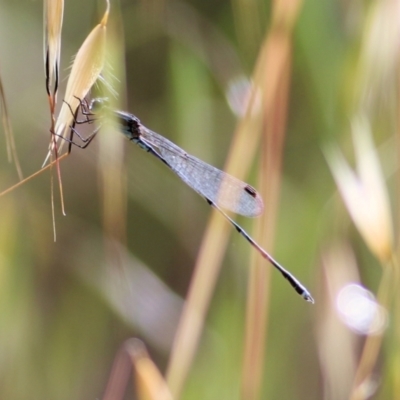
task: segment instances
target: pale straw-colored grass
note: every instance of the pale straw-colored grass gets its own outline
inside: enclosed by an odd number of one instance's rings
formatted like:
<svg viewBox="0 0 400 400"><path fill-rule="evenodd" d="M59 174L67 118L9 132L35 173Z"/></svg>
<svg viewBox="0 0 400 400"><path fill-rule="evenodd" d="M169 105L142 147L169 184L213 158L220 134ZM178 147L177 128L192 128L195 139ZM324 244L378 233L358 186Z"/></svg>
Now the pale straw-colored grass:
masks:
<svg viewBox="0 0 400 400"><path fill-rule="evenodd" d="M61 39L61 32L63 4L54 5L47 10L47 15L50 22L46 20L47 24L45 31L47 34L46 39L51 40L52 52L45 61L51 63L46 70L49 74L46 78L46 87L49 93L49 85L54 79L54 93L49 95L50 110L52 117L51 134L52 132L49 148L49 152L45 160L44 166L54 152L57 161L58 155L64 145L64 141L59 142L61 136L66 137L70 131L74 116L70 110L76 110L91 88L100 76L104 66L106 39L106 28L109 12L109 1L107 0L107 7L102 19L98 25L92 30L80 48L74 60L71 71L66 90L65 98L56 122L54 123L54 111L58 81L58 74L57 65L59 62L59 55ZM51 187L54 241L56 240L55 217L53 176L51 176ZM57 162L57 166L62 212L65 216L64 199L59 165Z"/></svg>
<svg viewBox="0 0 400 400"><path fill-rule="evenodd" d="M58 156L56 142L56 138L53 134L55 131L55 110L57 99L57 94L59 83L59 72L61 49L61 36L63 20L64 4L64 0L44 0L44 54L44 58L46 85L46 89L48 97L50 112L51 123L50 130L50 139L55 150L55 157L58 161ZM51 200L53 227L54 240L56 240L55 213L54 198L54 183L53 174L51 174ZM60 191L61 202L63 214L65 215L63 194L62 187L61 173L59 163L56 164Z"/></svg>
<svg viewBox="0 0 400 400"><path fill-rule="evenodd" d="M69 133L74 117L70 110L76 110L80 104L80 100L84 99L94 84L101 76L105 60L107 23L109 14L109 1L107 1L107 8L100 22L89 34L80 48L74 60L68 81L64 101L56 122L55 129L55 134L65 137ZM54 147L53 140L50 145L50 150L45 162L47 162ZM61 151L64 141L61 141L57 151ZM60 137L56 137L56 142L59 142Z"/></svg>
<svg viewBox="0 0 400 400"><path fill-rule="evenodd" d="M2 123L5 135L6 143L7 156L10 163L14 161L14 164L16 168L19 179L22 181L23 177L22 171L18 157L10 118L9 116L3 84L0 76L0 110L2 121Z"/></svg>
<svg viewBox="0 0 400 400"><path fill-rule="evenodd" d="M399 2L389 1L371 3L363 34L358 64L357 83L355 94L353 122L353 144L355 155L356 171L353 171L339 149L333 145L325 148L325 154L339 192L350 216L368 248L378 259L382 268L382 276L378 286L376 297L379 305L385 309L392 321L393 326L398 329L400 323L398 313L399 298L397 294L399 287L399 268L397 242L394 237L394 218L391 210L387 185L372 135L375 126L379 127L382 112L389 121L393 114L393 104L398 104L399 34ZM390 328L377 333L369 333L362 348L361 355L354 373L352 385L349 396L353 400L361 400L369 398L380 385L374 374L384 341L390 341ZM380 371L382 377L399 373L395 362L390 365L382 366ZM398 336L394 341L392 359L399 360ZM397 391L392 387L390 391L393 395Z"/></svg>
<svg viewBox="0 0 400 400"><path fill-rule="evenodd" d="M98 141L99 153L98 162L100 174L100 196L102 200L102 214L104 234L107 239L113 238L120 243L126 243L127 197L126 179L127 175L124 153L125 139L118 131L112 118L112 113L106 113L102 117L102 134ZM103 73L104 81L109 83L107 96L110 109L121 109L120 102L125 100L124 92L126 85L124 78L125 74L124 41L120 28L123 22L114 15L113 24L109 26L107 37L107 59L113 63L106 62ZM120 256L107 246L112 251L108 256L113 260L119 260ZM110 82L114 84L110 88ZM116 75L120 79L115 79ZM114 96L109 96L110 92ZM118 92L118 97L114 95Z"/></svg>
<svg viewBox="0 0 400 400"><path fill-rule="evenodd" d="M56 102L56 98L59 85L59 72L61 48L61 36L63 20L64 6L64 0L44 0L44 58L46 78L46 88L49 98L52 114L54 113L54 109Z"/></svg>
<svg viewBox="0 0 400 400"><path fill-rule="evenodd" d="M332 146L326 148L325 154L332 173L339 191L345 203L347 209L354 223L373 254L384 264L392 258L394 241L393 236L392 216L389 199L383 174L380 165L377 153L373 143L372 136L368 122L365 117L357 117L353 124L353 139L356 158L356 173L352 170L339 150Z"/></svg>
<svg viewBox="0 0 400 400"><path fill-rule="evenodd" d="M150 357L146 349L145 345L141 340L133 338L126 341L115 357L114 363L104 395L102 400L119 400L124 398L124 394L128 382L130 371L133 370L133 378L135 385L135 393L139 400L172 400L173 398L165 381L160 371Z"/></svg>
<svg viewBox="0 0 400 400"><path fill-rule="evenodd" d="M363 119L357 119L353 125L353 139L356 156L356 173L350 168L340 150L332 146L326 148L325 153L329 165L339 191L349 214L369 249L379 260L383 270L382 278L377 293L377 300L379 305L389 312L393 310L392 303L395 294L398 288L398 264L393 246L394 242L392 221L393 221L385 180L380 165L377 152L372 139L372 134L367 121ZM367 336L355 374L351 396L351 400L360 400L368 398L370 394L370 389L373 384L372 372L378 358L385 332L384 330L378 334L373 333Z"/></svg>
<svg viewBox="0 0 400 400"><path fill-rule="evenodd" d="M342 289L348 285L358 284L360 280L359 268L356 257L348 243L341 241L336 242L332 241L321 252L321 268L318 281L318 294L319 300L316 306L316 341L323 385L323 399L346 399L351 388L357 364L358 348L358 337L341 320L336 307L337 299Z"/></svg>
<svg viewBox="0 0 400 400"><path fill-rule="evenodd" d="M52 168L54 166L68 156L68 153L64 153L66 154L61 155L58 159L53 161L41 169L22 180L16 184L0 192L0 197L1 197L12 192L18 188L22 186L32 179L40 175L45 171Z"/></svg>
<svg viewBox="0 0 400 400"><path fill-rule="evenodd" d="M255 237L262 247L270 250L273 246L275 234L275 227L278 216L282 168L282 157L285 135L290 84L292 56L292 32L302 1L288 2L278 0L273 3L272 18L272 26L266 37L265 46L266 53L264 69L265 73L265 79L261 88L263 93L263 99L274 99L269 103L265 102L262 107L263 113L263 132L258 182L258 186L261 196L267 204L263 215L255 224ZM264 374L265 350L267 340L270 291L271 268L257 254L253 254L248 286L245 334L244 359L242 377L242 398L249 399L260 399ZM276 86L270 83L276 81Z"/></svg>
<svg viewBox="0 0 400 400"><path fill-rule="evenodd" d="M299 4L285 8L277 2L276 25L278 30L268 34L260 50L253 77L254 87L245 118L241 120L232 140L228 157L224 170L240 179L245 179L256 154L260 141L264 117L278 116L286 108L286 96L291 49L290 42L290 34ZM204 325L204 321L220 270L231 228L223 219L214 212L208 225L200 249L185 306L178 328L167 370L167 381L175 398L180 396L197 348ZM249 377L248 368L252 368L246 360L243 388L246 392L250 391L259 392L262 362L259 358L253 377ZM249 291L257 296L256 302L253 298L248 301L256 307L260 306L257 302L262 302L260 315L266 316L267 303L265 299L265 285L257 290L254 284ZM255 273L260 286L267 281L265 270L271 267L262 259L262 267ZM279 156L268 177L274 176L275 182L272 191L278 190L279 184ZM247 327L249 340L254 339L255 329L259 328L256 321L249 316L248 320L255 323ZM255 349L262 350L264 337L261 333L254 346L246 350L250 355ZM277 129L282 136L285 118L283 114ZM263 108L256 110L257 98L261 92ZM289 28L283 36L280 28L283 21ZM254 308L249 305L249 315L254 312ZM272 205L272 211L268 215L274 214L276 208ZM286 13L291 17L282 20ZM271 199L278 195L269 193ZM271 235L266 243L271 244ZM280 107L275 108L276 101ZM245 359L250 360L246 354Z"/></svg>

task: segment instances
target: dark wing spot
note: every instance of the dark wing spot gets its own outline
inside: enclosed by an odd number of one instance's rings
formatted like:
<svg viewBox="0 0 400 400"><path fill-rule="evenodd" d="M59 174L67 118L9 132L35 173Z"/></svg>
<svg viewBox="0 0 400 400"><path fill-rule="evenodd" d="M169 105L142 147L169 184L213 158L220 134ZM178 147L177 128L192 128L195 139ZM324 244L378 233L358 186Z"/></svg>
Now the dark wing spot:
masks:
<svg viewBox="0 0 400 400"><path fill-rule="evenodd" d="M255 189L252 186L248 185L243 189L248 193L248 194L254 198L258 197L257 196L257 193Z"/></svg>

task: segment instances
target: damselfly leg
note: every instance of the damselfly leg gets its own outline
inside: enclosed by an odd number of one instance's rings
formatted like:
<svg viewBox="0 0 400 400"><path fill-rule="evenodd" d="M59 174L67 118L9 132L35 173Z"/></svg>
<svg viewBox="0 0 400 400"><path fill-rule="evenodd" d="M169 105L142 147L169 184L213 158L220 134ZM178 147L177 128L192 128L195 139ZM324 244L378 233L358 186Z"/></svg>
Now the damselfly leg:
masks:
<svg viewBox="0 0 400 400"><path fill-rule="evenodd" d="M94 116L89 105L86 99L81 100L81 99L75 96L74 97L79 100L79 105L74 112L70 104L64 100L64 102L69 108L73 117L73 122L70 128L70 137L68 138L54 132L52 133L56 136L59 137L69 143L67 152L70 153L73 145L79 148L84 149L90 144L99 131L101 126L98 127L86 138L81 135L75 127L75 125L90 124L97 120L94 118L90 118ZM80 144L73 140L74 133L80 140L84 144ZM82 120L78 120L78 116L79 112L87 118Z"/></svg>

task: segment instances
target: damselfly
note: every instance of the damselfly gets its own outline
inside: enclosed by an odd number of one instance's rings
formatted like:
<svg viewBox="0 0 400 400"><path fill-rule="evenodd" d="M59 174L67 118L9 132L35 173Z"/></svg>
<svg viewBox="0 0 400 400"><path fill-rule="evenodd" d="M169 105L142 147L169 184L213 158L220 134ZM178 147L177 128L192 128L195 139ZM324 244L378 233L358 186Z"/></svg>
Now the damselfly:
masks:
<svg viewBox="0 0 400 400"><path fill-rule="evenodd" d="M283 267L266 251L242 228L221 209L225 209L249 217L259 216L263 209L263 202L260 196L253 187L214 167L187 153L169 140L145 127L135 115L125 112L112 110L113 116L120 130L128 139L156 157L166 165L190 187L205 199L209 205L218 210L253 247L278 270L297 292L306 300L313 303L313 298L306 288L301 284L297 278ZM79 122L76 118L77 112L74 113L76 123L90 123L94 121L91 117L100 112L102 108L107 107L106 99L94 99L88 104L86 100L81 101L80 108L86 119ZM72 126L70 139L64 138L70 143L82 148L87 147L99 130L100 126L87 138L83 138L76 129ZM84 144L80 145L72 140L73 133L77 134Z"/></svg>

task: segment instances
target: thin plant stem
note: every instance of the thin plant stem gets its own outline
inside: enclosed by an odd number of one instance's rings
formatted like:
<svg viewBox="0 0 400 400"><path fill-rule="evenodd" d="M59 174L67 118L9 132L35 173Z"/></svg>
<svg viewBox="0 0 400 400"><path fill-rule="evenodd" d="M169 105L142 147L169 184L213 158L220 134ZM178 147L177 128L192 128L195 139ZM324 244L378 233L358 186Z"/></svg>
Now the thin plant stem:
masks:
<svg viewBox="0 0 400 400"><path fill-rule="evenodd" d="M275 106L265 114L265 134L263 140L259 181L260 193L268 205L262 218L256 224L256 236L265 248L272 248L278 208L281 176L282 152L286 123L287 107L290 73L290 57L288 53L288 62L284 69L276 94ZM244 361L242 376L242 399L260 399L262 387L265 352L265 348L269 310L269 299L270 295L269 284L272 269L266 269L260 258L253 257L248 288L247 310ZM282 48L290 52L290 46L283 45ZM277 50L282 50L278 46Z"/></svg>
<svg viewBox="0 0 400 400"><path fill-rule="evenodd" d="M21 182L23 179L23 175L18 156L15 142L7 106L4 90L1 79L0 80L0 108L4 130L6 139L6 143L7 155L10 163L13 159L17 172L18 176Z"/></svg>
<svg viewBox="0 0 400 400"><path fill-rule="evenodd" d="M1 197L13 191L37 176L41 174L48 169L49 169L57 162L59 162L65 158L69 155L69 153L65 153L56 160L53 161L46 166L41 169L33 174L14 185L5 190L1 192L0 193L0 197Z"/></svg>
<svg viewBox="0 0 400 400"><path fill-rule="evenodd" d="M367 337L363 348L359 364L355 376L354 382L350 399L353 400L362 400L366 398L366 394L363 389L363 384L371 377L372 371L375 365L381 348L384 335L381 333L376 335L372 334ZM389 264L385 266L380 284L378 289L377 298L378 303L385 309L389 310L397 285L395 277L396 276L397 264L396 260L392 258Z"/></svg>

